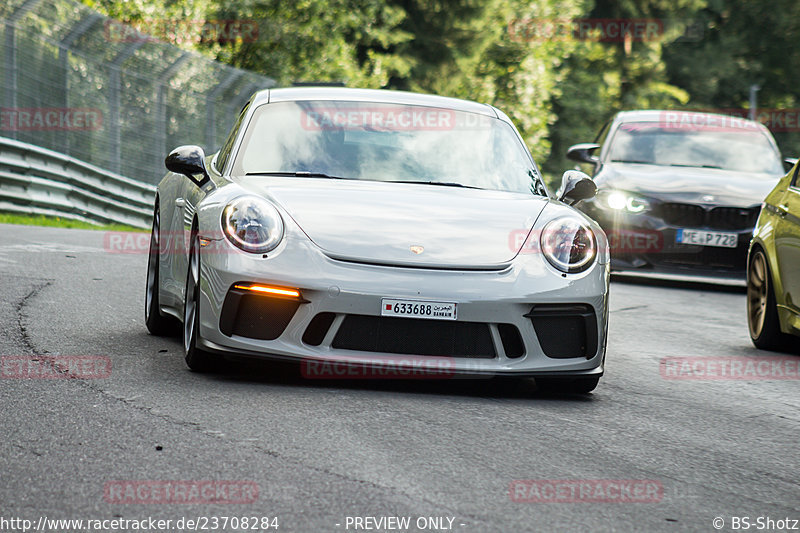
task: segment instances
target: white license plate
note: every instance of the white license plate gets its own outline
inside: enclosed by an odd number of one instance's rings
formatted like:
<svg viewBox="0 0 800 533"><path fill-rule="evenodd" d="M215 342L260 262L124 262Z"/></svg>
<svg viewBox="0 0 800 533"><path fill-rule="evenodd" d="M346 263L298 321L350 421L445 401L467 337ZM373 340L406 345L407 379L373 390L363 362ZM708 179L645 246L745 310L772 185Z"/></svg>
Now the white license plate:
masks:
<svg viewBox="0 0 800 533"><path fill-rule="evenodd" d="M456 303L448 302L420 301L415 300L393 299L385 298L381 300L381 315L385 316L419 318L445 320L456 320L457 316L456 311Z"/></svg>
<svg viewBox="0 0 800 533"><path fill-rule="evenodd" d="M735 233L713 232L708 231L684 229L678 229L676 237L676 242L684 244L707 246L733 248L737 247L738 241L738 235Z"/></svg>

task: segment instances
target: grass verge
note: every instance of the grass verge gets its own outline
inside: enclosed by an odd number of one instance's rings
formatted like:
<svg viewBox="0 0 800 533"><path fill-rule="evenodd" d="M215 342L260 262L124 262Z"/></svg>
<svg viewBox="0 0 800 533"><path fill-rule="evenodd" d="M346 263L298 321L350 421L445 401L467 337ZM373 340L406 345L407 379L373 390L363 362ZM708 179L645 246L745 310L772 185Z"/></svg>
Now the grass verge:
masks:
<svg viewBox="0 0 800 533"><path fill-rule="evenodd" d="M95 225L81 221L74 220L56 217L51 217L40 215L30 215L6 213L0 213L0 224L12 224L57 227L75 229L85 229L109 231L119 231L146 232L147 230L122 224Z"/></svg>

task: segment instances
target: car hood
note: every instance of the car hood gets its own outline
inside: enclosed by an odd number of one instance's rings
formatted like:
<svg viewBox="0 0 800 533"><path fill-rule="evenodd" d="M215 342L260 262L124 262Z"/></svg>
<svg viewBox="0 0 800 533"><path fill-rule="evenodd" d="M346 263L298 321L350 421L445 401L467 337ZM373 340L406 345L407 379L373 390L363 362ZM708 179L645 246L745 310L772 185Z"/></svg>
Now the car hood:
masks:
<svg viewBox="0 0 800 533"><path fill-rule="evenodd" d="M276 203L293 219L306 235L330 257L351 261L381 264L435 268L490 269L504 268L517 254L522 244L519 234L530 230L549 200L527 194L440 186L316 178L248 176L234 179L239 185Z"/></svg>
<svg viewBox="0 0 800 533"><path fill-rule="evenodd" d="M617 189L640 193L645 196L655 197L663 201L748 207L760 204L781 177L781 175L757 174L715 169L614 163L605 165L596 179L598 186L604 189Z"/></svg>

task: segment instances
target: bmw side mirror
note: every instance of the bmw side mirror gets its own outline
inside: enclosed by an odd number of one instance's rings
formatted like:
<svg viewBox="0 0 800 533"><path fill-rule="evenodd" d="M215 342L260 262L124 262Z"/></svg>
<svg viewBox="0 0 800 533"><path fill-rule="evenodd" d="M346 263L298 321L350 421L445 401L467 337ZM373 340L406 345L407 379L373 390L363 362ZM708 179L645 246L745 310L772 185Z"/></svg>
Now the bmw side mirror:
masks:
<svg viewBox="0 0 800 533"><path fill-rule="evenodd" d="M798 160L797 158L785 158L783 162L785 171L789 171L794 167Z"/></svg>
<svg viewBox="0 0 800 533"><path fill-rule="evenodd" d="M599 163L599 158L591 152L600 148L600 145L593 143L582 143L571 146L567 151L566 155L568 159L584 163L597 164Z"/></svg>
<svg viewBox="0 0 800 533"><path fill-rule="evenodd" d="M562 177L562 183L557 193L558 200L570 205L574 205L583 200L595 197L597 186L589 176L582 172L574 170L567 170Z"/></svg>
<svg viewBox="0 0 800 533"><path fill-rule="evenodd" d="M175 148L165 159L165 166L169 171L186 176L199 186L204 185L209 179L205 164L205 155L204 151L201 147L193 145L187 145Z"/></svg>

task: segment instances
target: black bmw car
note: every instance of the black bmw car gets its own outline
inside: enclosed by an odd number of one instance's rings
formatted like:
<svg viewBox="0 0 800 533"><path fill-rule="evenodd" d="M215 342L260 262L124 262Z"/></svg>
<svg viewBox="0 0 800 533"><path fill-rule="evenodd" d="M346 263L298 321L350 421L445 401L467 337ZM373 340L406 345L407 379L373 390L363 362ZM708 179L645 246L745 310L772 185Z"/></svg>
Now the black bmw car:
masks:
<svg viewBox="0 0 800 533"><path fill-rule="evenodd" d="M580 204L580 208L599 223L608 234L613 270L664 275L712 276L718 278L744 279L748 246L763 200L784 172L778 148L771 134L763 125L742 118L708 113L676 111L628 111L619 113L602 128L594 143L577 144L568 149L567 158L594 166L593 176L598 188L598 196Z"/></svg>

